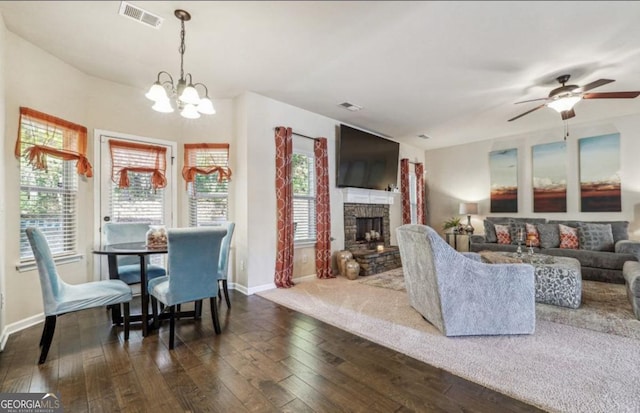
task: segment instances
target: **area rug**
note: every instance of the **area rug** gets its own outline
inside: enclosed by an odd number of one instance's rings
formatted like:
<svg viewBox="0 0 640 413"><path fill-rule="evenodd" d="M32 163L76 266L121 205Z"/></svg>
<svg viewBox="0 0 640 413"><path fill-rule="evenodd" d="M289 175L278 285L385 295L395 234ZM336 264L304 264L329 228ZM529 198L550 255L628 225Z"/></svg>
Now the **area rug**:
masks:
<svg viewBox="0 0 640 413"><path fill-rule="evenodd" d="M538 303L536 307L536 319L550 321L617 335L633 338L640 340L640 320L636 319L626 294L626 289L625 285L597 282L584 280L583 285L582 305L577 309L573 309ZM404 279L402 267L382 273L364 277L359 277L358 282L368 285L400 291L405 291Z"/></svg>
<svg viewBox="0 0 640 413"><path fill-rule="evenodd" d="M258 293L262 297L330 324L486 387L552 412L640 412L640 370L637 365L640 358L640 340L542 320L537 320L535 333L531 335L505 336L445 337L410 306L405 292L376 287L339 277L326 280L311 279L299 282L292 288L271 290Z"/></svg>

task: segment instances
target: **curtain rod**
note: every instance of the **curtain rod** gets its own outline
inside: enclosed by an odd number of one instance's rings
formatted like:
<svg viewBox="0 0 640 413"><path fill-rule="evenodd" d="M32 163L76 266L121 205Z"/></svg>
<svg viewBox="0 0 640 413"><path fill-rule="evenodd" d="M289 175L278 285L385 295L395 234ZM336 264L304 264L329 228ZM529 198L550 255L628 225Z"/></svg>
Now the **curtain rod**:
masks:
<svg viewBox="0 0 640 413"><path fill-rule="evenodd" d="M294 132L292 132L292 134L297 136L313 140L315 141L317 139L309 136ZM280 128L278 127L274 128L276 129L276 130Z"/></svg>

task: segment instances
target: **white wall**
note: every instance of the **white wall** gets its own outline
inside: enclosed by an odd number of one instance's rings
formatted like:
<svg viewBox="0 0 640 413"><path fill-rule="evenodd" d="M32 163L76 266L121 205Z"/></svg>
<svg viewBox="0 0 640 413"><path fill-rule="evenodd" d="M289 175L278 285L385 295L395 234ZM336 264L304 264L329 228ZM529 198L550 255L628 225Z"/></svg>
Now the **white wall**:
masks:
<svg viewBox="0 0 640 413"><path fill-rule="evenodd" d="M6 31L3 17L0 13L0 131L5 130L5 69L7 61L6 50ZM6 254L4 254L6 241L6 233L0 230L0 262L0 293L3 301L6 296L5 287L6 267ZM6 337L5 330L6 320L5 311L6 307L3 302L0 307L0 350L4 348ZM7 223L6 210L6 195L0 198L0 227L5 228ZM5 187L5 169L0 167L0 194L6 194ZM6 145L0 145L0 159L5 159L5 149Z"/></svg>
<svg viewBox="0 0 640 413"><path fill-rule="evenodd" d="M238 222L240 232L237 247L237 268L241 268L244 261L245 270L239 269L240 279L247 280L248 291L256 291L273 285L276 249L276 202L274 186L275 180L275 151L274 130L276 126L292 127L293 131L311 137L326 137L328 142L330 195L331 203L331 235L335 240L330 244L333 252L344 249L343 191L335 186L336 178L336 138L340 122L287 104L252 93L246 93L236 100L238 106L236 116L239 123L236 128L239 146L246 145L247 187L240 190L237 185L237 206L247 204L247 209L240 208L247 218L245 222ZM390 221L392 232L392 243L395 243L395 228L401 224L400 196L396 196L396 202L390 209ZM413 161L424 162L424 154L422 150L405 145L400 145L400 158L406 157ZM307 254L308 260L314 261L313 249L296 250L295 264L294 269L302 275L310 270L301 263L303 254Z"/></svg>
<svg viewBox="0 0 640 413"><path fill-rule="evenodd" d="M238 125L237 129L239 141L246 141L247 186L243 193L238 193L237 204L245 202L247 206L245 222L238 222L236 231L241 232L242 246L237 245L236 258L241 278L246 277L247 282L246 286L249 292L273 286L276 249L276 229L275 164L275 152L274 127L279 126L291 127L295 132L314 137L327 137L329 153L334 155L329 158L332 237L336 239L332 244L333 250L344 245L342 209L341 198L335 187L335 138L337 121L316 114L308 111L248 92L238 98L238 104L242 106L244 124Z"/></svg>
<svg viewBox="0 0 640 413"><path fill-rule="evenodd" d="M479 216L472 216L472 224L476 230L475 234L483 233L483 220L486 215L503 216L543 217L550 219L625 220L630 221L630 236L634 239L640 239L640 163L637 156L640 152L640 141L637 137L640 130L640 115L613 118L605 122L579 124L569 121L570 135L567 141L567 213L533 213L532 176L532 164L531 147L534 145L559 141L563 139L562 125L555 129L479 142L471 144L427 151L426 156L426 181L428 188L429 224L441 232L443 222L453 216L458 216L458 204L462 201L479 201ZM579 171L577 139L620 132L621 145L622 212L596 213L580 213ZM509 148L518 148L518 214L489 213L490 201L489 152Z"/></svg>

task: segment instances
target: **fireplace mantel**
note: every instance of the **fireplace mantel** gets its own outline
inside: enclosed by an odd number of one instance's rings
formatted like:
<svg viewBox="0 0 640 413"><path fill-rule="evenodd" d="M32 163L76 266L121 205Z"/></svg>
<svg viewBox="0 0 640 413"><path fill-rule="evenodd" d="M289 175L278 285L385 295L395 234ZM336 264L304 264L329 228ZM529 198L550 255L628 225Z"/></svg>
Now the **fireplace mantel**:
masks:
<svg viewBox="0 0 640 413"><path fill-rule="evenodd" d="M383 204L390 205L394 203L395 196L399 194L398 192L365 189L359 188L343 188L343 202L348 203L373 204Z"/></svg>

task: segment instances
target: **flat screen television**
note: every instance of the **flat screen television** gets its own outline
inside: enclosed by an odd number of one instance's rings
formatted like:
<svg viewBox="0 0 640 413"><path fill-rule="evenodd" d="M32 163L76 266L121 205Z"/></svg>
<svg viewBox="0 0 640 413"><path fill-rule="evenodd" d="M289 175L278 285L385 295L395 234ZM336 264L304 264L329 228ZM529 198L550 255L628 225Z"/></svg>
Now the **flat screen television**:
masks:
<svg viewBox="0 0 640 413"><path fill-rule="evenodd" d="M337 187L351 187L382 190L388 189L390 185L397 186L397 178L399 158L399 143L376 135L341 124L339 136L338 153Z"/></svg>

